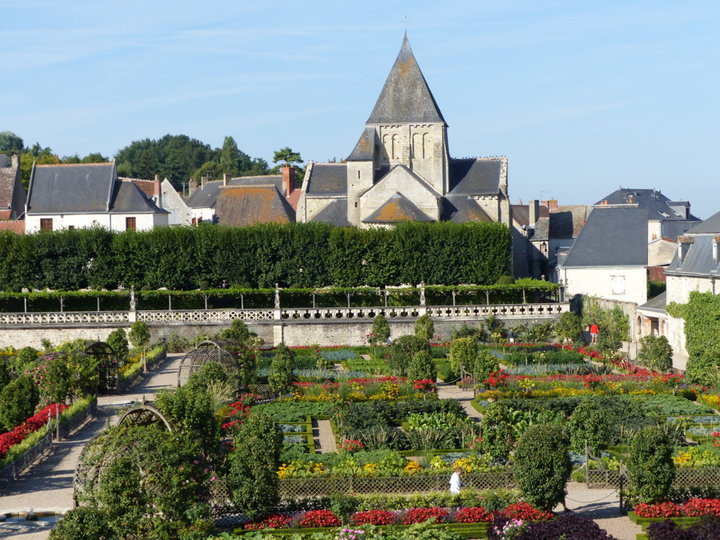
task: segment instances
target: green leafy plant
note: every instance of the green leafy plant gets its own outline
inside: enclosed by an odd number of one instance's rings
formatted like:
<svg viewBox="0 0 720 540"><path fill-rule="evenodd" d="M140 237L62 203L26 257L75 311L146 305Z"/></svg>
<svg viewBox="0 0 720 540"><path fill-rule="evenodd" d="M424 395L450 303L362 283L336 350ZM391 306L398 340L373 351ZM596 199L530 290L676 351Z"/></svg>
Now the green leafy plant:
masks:
<svg viewBox="0 0 720 540"><path fill-rule="evenodd" d="M415 335L428 341L432 340L434 336L434 324L432 320L429 315L426 314L421 316L416 320L415 325Z"/></svg>
<svg viewBox="0 0 720 540"><path fill-rule="evenodd" d="M39 394L35 385L29 377L23 375L6 385L0 392L0 426L3 431L9 431L33 415L39 402Z"/></svg>
<svg viewBox="0 0 720 540"><path fill-rule="evenodd" d="M641 430L634 436L631 442L629 458L627 462L629 483L628 488L633 498L638 502L653 503L666 501L675 473L674 463L672 458L673 449L666 432L659 428L651 426Z"/></svg>
<svg viewBox="0 0 720 540"><path fill-rule="evenodd" d="M293 380L293 375L294 355L293 351L287 348L284 343L280 343L276 349L270 367L270 373L268 377L268 382L273 392L280 394L284 393L288 391Z"/></svg>
<svg viewBox="0 0 720 540"><path fill-rule="evenodd" d="M666 337L662 336L648 335L640 339L640 350L638 354L638 358L645 367L657 372L669 372L672 368L672 360L673 350Z"/></svg>
<svg viewBox="0 0 720 540"><path fill-rule="evenodd" d="M426 351L419 351L413 355L412 359L408 368L407 375L409 380L414 381L428 379L435 381L437 374L437 370L431 354Z"/></svg>
<svg viewBox="0 0 720 540"><path fill-rule="evenodd" d="M408 335L400 337L393 341L388 350L388 356L387 363L392 373L399 376L406 376L408 371L409 366L416 353L423 352L430 354L430 347L427 340L414 335Z"/></svg>
<svg viewBox="0 0 720 540"><path fill-rule="evenodd" d="M478 354L478 346L474 339L468 337L453 339L450 348L450 361L453 372L460 374L463 370L472 374L475 369L475 364Z"/></svg>

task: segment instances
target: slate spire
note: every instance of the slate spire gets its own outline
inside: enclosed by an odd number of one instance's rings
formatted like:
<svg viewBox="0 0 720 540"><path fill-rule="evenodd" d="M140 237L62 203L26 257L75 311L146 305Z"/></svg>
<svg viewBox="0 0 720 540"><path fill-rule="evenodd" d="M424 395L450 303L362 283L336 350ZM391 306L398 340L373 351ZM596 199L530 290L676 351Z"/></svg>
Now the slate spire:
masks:
<svg viewBox="0 0 720 540"><path fill-rule="evenodd" d="M444 119L412 52L407 35L405 35L399 54L393 66L367 123L385 124L390 123L439 123L446 124Z"/></svg>

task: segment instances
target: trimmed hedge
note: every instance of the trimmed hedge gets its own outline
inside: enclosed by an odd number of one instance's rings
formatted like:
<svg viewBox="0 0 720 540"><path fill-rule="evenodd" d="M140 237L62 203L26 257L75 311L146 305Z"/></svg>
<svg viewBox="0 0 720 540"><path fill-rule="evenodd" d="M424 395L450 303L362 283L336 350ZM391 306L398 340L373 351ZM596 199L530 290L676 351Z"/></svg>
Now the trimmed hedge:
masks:
<svg viewBox="0 0 720 540"><path fill-rule="evenodd" d="M393 285L420 282L448 285L466 283L491 284L510 271L511 237L508 228L499 223L403 223L392 229L363 229L334 227L326 224L297 224L283 225L270 224L238 228L222 227L165 227L146 232L112 232L101 229L82 229L20 236L7 232L0 234L0 290L15 290L19 288L75 290L84 288L113 289L119 286L155 289L162 287L183 290L205 287L273 287L277 283L284 287L304 288L329 286Z"/></svg>

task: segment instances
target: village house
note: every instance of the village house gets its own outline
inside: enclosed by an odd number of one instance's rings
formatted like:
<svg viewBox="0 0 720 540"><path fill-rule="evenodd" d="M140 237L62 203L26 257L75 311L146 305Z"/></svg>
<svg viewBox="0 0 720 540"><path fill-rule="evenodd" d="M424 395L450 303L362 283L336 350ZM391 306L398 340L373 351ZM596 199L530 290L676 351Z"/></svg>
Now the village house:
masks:
<svg viewBox="0 0 720 540"><path fill-rule="evenodd" d="M5 154L0 154L0 230L9 230L18 233L23 233L25 226L24 222L21 218L23 217L25 200L25 191L21 182L21 171L18 155L8 156Z"/></svg>

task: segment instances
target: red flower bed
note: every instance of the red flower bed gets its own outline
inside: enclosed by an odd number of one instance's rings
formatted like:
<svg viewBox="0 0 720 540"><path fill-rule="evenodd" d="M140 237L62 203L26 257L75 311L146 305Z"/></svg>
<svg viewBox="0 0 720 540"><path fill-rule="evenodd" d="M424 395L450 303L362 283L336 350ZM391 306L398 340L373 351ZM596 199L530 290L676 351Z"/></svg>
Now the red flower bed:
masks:
<svg viewBox="0 0 720 540"><path fill-rule="evenodd" d="M371 510L369 511L363 511L354 513L351 517L351 522L356 525L363 525L367 524L378 525L389 525L394 523L395 519L395 513L385 510Z"/></svg>
<svg viewBox="0 0 720 540"><path fill-rule="evenodd" d="M555 515L551 512L543 511L536 508L530 504L525 502L521 502L507 506L502 512L502 514L512 519L520 519L524 521L537 521L554 519Z"/></svg>
<svg viewBox="0 0 720 540"><path fill-rule="evenodd" d="M402 521L403 524L408 525L418 523L422 523L432 518L438 523L444 522L448 515L448 510L438 507L432 507L430 508L417 508L409 509L405 515Z"/></svg>
<svg viewBox="0 0 720 540"><path fill-rule="evenodd" d="M338 527L341 523L339 518L330 510L316 510L305 512L298 521L298 527L302 528L325 527Z"/></svg>
<svg viewBox="0 0 720 540"><path fill-rule="evenodd" d="M56 412L62 412L69 407L64 404L50 404L18 426L11 431L0 435L0 458L4 457L11 447L23 441L27 435L36 431L46 424L49 417L54 417Z"/></svg>
<svg viewBox="0 0 720 540"><path fill-rule="evenodd" d="M665 503L653 504L640 503L636 505L634 509L637 516L645 518L664 518L679 517L683 515L683 506L671 502L663 502Z"/></svg>
<svg viewBox="0 0 720 540"><path fill-rule="evenodd" d="M704 516L709 515L716 516L720 516L720 499L703 499L695 498L687 501L683 506L683 515L691 517Z"/></svg>
<svg viewBox="0 0 720 540"><path fill-rule="evenodd" d="M462 508L457 511L454 517L454 521L460 523L467 523L490 522L493 518L492 513L481 507L465 507L467 508Z"/></svg>
<svg viewBox="0 0 720 540"><path fill-rule="evenodd" d="M277 529L288 528L292 521L292 517L282 514L272 515L259 522L253 523L248 523L243 526L245 530Z"/></svg>

